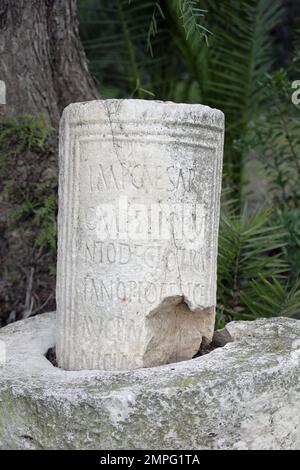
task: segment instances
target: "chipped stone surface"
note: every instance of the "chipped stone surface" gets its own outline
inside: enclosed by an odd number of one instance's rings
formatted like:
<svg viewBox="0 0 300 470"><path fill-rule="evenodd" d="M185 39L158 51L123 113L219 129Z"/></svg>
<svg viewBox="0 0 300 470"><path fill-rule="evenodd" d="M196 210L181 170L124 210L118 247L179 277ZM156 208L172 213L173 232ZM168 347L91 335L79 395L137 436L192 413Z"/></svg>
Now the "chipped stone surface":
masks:
<svg viewBox="0 0 300 470"><path fill-rule="evenodd" d="M92 371L66 371L55 367L43 356L55 342L55 313L48 313L10 325L0 330L0 342L6 350L6 363L0 363L0 449L179 449L278 449L287 450L300 449L300 321L286 318L266 319L250 322L232 322L226 328L234 341L199 358L170 365L124 372Z"/></svg>
<svg viewBox="0 0 300 470"><path fill-rule="evenodd" d="M123 370L163 364L192 358L198 350L203 336L210 340L213 332L215 309L217 244L223 143L224 117L222 112L205 106L138 100L107 100L73 104L65 109L61 123L60 136L60 168L57 295L58 324L57 333L57 355L60 366L68 370L92 369Z"/></svg>

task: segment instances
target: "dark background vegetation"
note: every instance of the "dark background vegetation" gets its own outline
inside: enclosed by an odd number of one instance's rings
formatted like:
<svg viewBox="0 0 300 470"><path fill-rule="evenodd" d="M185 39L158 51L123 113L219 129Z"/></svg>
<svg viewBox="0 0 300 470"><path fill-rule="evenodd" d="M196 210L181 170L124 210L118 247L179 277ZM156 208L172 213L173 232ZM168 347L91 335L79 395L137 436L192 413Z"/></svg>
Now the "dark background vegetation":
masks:
<svg viewBox="0 0 300 470"><path fill-rule="evenodd" d="M300 2L296 0L285 1L261 0L163 0L159 1L143 0L78 0L77 7L80 35L95 85L87 74L84 55L76 33L75 9L70 13L56 1L47 2L43 12L39 9L36 14L45 18L45 30L35 33L48 37L50 55L41 54L54 78L41 92L44 83L40 83L37 96L53 95L46 105L40 99L37 113L32 101L24 102L11 116L4 116L0 124L0 229L1 243L0 320L3 324L55 308L55 276L57 185L57 115L68 102L95 98L98 90L102 97L155 99L206 104L224 111L226 118L223 190L219 243L217 328L234 319L253 319L263 316L300 316L300 288L298 279L300 272L300 137L299 128L300 106L292 103L292 82L300 78ZM9 40L15 25L9 30L9 17L0 9L0 25ZM31 60L30 45L26 60Z"/></svg>

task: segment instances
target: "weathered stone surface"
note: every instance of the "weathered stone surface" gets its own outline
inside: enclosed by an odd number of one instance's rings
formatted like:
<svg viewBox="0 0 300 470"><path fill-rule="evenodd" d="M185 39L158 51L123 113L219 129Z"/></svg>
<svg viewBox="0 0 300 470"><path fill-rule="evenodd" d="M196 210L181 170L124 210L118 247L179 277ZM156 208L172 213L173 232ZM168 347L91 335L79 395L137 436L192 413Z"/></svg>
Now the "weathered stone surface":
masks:
<svg viewBox="0 0 300 470"><path fill-rule="evenodd" d="M300 321L285 318L269 319L252 322L235 322L228 325L227 329L234 341L202 357L184 362L152 368L123 372L91 371L67 371L54 367L44 356L49 347L54 345L55 318L53 312L13 324L0 330L0 341L5 342L8 361L0 366L0 449L237 449L300 449Z"/></svg>
<svg viewBox="0 0 300 470"><path fill-rule="evenodd" d="M2 105L6 104L6 86L4 81L0 80L0 105Z"/></svg>
<svg viewBox="0 0 300 470"><path fill-rule="evenodd" d="M93 369L120 370L157 365L191 358L198 350L203 335L210 339L213 333L216 284L216 264L224 121L223 112L205 106L138 100L107 100L73 104L67 107L63 114L60 133L60 187L57 297L58 324L57 351L59 365L68 370Z"/></svg>

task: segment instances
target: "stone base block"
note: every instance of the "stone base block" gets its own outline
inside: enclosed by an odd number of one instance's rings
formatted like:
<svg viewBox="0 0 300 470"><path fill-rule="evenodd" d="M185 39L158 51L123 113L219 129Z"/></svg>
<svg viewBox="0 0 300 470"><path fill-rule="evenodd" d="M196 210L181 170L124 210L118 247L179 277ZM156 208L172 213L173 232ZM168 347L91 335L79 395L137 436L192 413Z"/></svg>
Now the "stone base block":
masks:
<svg viewBox="0 0 300 470"><path fill-rule="evenodd" d="M53 366L44 356L49 348L54 346L55 313L48 313L10 325L0 330L0 449L200 449L300 449L300 321L286 318L266 319L250 322L234 322L227 325L226 329L233 341L201 357L189 361L152 368L126 372L80 371L65 371Z"/></svg>

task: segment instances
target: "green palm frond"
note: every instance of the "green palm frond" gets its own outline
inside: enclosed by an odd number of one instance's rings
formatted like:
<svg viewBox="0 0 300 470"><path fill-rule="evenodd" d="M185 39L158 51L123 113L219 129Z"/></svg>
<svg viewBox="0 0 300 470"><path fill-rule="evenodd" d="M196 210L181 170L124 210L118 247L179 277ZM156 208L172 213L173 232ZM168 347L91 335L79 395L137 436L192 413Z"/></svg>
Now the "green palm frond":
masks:
<svg viewBox="0 0 300 470"><path fill-rule="evenodd" d="M271 211L258 212L248 215L246 208L239 215L229 207L223 209L221 216L219 240L218 269L218 312L219 318L234 319L251 319L261 316L265 316L265 306L262 300L257 302L261 307L255 305L256 313L254 317L254 310L249 309L250 302L254 299L262 283L266 284L265 288L275 283L281 286L287 291L289 266L284 256L283 251L286 243L285 238L286 234L284 229L278 224L274 225Z"/></svg>
<svg viewBox="0 0 300 470"><path fill-rule="evenodd" d="M201 38L204 37L207 41L207 36L210 32L203 24L204 17L207 10L200 8L200 2L196 0L178 0L178 6L181 16L183 27L185 31L187 40L194 34L200 34Z"/></svg>
<svg viewBox="0 0 300 470"><path fill-rule="evenodd" d="M183 66L183 60L189 61L191 67L200 61L200 52L210 31L206 26L205 10L202 6L203 0L170 0L166 2L161 0L115 0L108 2L101 0L79 0L78 5L81 37L90 63L91 70L101 85L101 92L106 92L107 86L115 91L119 89L119 93L116 97L125 97L132 96L146 98L153 95L159 99L179 101L190 101L190 95L196 94L198 99L199 95L194 86L196 80L188 78ZM184 50L185 58L180 57Z"/></svg>
<svg viewBox="0 0 300 470"><path fill-rule="evenodd" d="M291 87L293 76L297 74L297 67L300 67L300 58L295 57L291 69L280 69L272 74L268 74L261 82L265 104L264 108L258 117L251 122L243 141L249 158L258 158L263 165L270 181L270 189L277 202L277 207L283 210L286 204L291 208L298 208L300 192L299 184L300 162L300 137L299 128L300 106L293 103L292 98L293 88Z"/></svg>
<svg viewBox="0 0 300 470"><path fill-rule="evenodd" d="M165 19L165 17L163 11L159 2L155 2L154 10L151 19L150 25L148 30L147 39L147 45L148 49L150 52L152 57L154 56L153 51L152 42L152 38L154 38L158 32L158 21L157 17L159 16L163 19Z"/></svg>
<svg viewBox="0 0 300 470"><path fill-rule="evenodd" d="M284 232L282 227L271 225L270 221L271 215L271 211L257 212L248 217L246 209L240 214L235 214L231 211L225 211L221 216L219 242L219 261L218 266L219 288L222 292L228 283L231 290L242 288L245 281L249 281L256 277L260 272L264 272L266 276L277 276L283 273L286 269L286 264L283 260L281 250L284 245ZM231 272L231 278L227 275ZM222 282L226 280L225 284Z"/></svg>
<svg viewBox="0 0 300 470"><path fill-rule="evenodd" d="M204 95L209 105L219 108L226 114L225 164L232 184L237 188L241 188L242 172L242 161L243 155L233 147L234 141L246 132L248 124L253 116L258 112L263 101L264 95L259 83L260 79L271 69L274 57L272 55L273 39L272 32L281 19L281 2L272 0L251 0L245 1L225 0L218 8L217 22L214 28L211 43L209 61L209 77Z"/></svg>
<svg viewBox="0 0 300 470"><path fill-rule="evenodd" d="M114 97L129 97L146 98L155 95L163 88L168 88L166 77L170 68L172 68L171 42L169 32L164 26L164 14L163 9L159 1L149 0L115 0L109 3L102 0L79 1L78 7L79 11L81 36L90 64L91 71L99 81L102 93L107 92L107 87L114 91Z"/></svg>
<svg viewBox="0 0 300 470"><path fill-rule="evenodd" d="M218 263L218 294L217 327L222 327L229 320L253 320L259 317L284 316L296 316L300 314L300 281L290 284L290 267L285 255L286 243L286 230L277 221L276 225L273 220L274 216L271 211L258 212L248 215L246 208L240 213L234 211L235 204L228 203L222 210L220 226Z"/></svg>
<svg viewBox="0 0 300 470"><path fill-rule="evenodd" d="M214 33L213 42L211 50L212 70L212 76L211 91L213 95L210 99L225 112L230 126L236 127L245 124L247 117L257 109L263 92L258 85L258 80L263 77L265 73L269 71L273 61L272 53L273 39L271 33L281 19L280 3L275 0L259 0L241 1L225 0L220 6L219 21Z"/></svg>
<svg viewBox="0 0 300 470"><path fill-rule="evenodd" d="M297 282L290 288L287 283L278 282L280 281L276 278L266 279L260 274L258 280L253 280L250 284L249 293L241 292L241 299L249 312L249 316L253 319L257 318L258 314L265 317L284 316L294 316L300 313L300 281Z"/></svg>

